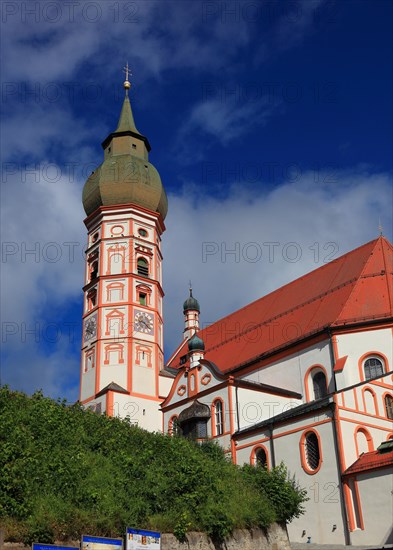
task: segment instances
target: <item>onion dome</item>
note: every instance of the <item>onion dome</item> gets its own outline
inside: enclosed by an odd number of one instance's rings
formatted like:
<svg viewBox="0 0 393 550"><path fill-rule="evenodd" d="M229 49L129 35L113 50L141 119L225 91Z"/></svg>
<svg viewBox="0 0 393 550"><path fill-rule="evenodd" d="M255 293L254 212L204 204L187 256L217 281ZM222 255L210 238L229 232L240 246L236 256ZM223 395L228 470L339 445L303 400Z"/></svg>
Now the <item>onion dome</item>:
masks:
<svg viewBox="0 0 393 550"><path fill-rule="evenodd" d="M183 312L185 313L190 310L199 312L200 314L200 308L198 300L193 297L192 292L192 288L190 288L190 295L184 303L183 306Z"/></svg>
<svg viewBox="0 0 393 550"><path fill-rule="evenodd" d="M124 84L126 93L118 125L115 131L108 136L102 144L104 151L104 161L89 177L84 186L82 199L84 208L88 216L101 206L109 206L127 204L135 204L151 211L159 213L164 220L167 213L168 206L166 193L157 170L148 160L148 154L151 148L147 138L141 134L136 128L128 95L128 90L131 85L127 80Z"/></svg>
<svg viewBox="0 0 393 550"><path fill-rule="evenodd" d="M202 339L198 337L196 333L189 339L188 344L188 348L189 352L196 351L204 351L205 349L205 345Z"/></svg>

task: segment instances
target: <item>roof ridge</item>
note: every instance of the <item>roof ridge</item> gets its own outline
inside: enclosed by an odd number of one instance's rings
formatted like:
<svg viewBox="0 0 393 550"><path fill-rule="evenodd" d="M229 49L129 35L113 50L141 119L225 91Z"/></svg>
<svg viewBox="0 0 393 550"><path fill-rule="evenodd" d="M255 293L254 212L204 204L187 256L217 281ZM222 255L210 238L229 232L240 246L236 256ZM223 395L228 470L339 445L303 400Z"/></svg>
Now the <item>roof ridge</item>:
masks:
<svg viewBox="0 0 393 550"><path fill-rule="evenodd" d="M344 309L347 305L353 295L366 268L374 252L380 237L379 237L370 242L366 244L369 244L374 243L372 249L368 255L368 256L362 267L354 285L350 293L335 319L332 323L332 324L336 323L342 314Z"/></svg>
<svg viewBox="0 0 393 550"><path fill-rule="evenodd" d="M391 245L390 244L388 240L382 236L380 237L381 243L381 247L383 260L384 270L385 275L387 275L390 273L387 265L384 244L393 250L393 246ZM389 282L389 277L387 280L387 291L390 308L391 312L393 308L393 295L392 297L393 289L391 293L391 290Z"/></svg>
<svg viewBox="0 0 393 550"><path fill-rule="evenodd" d="M384 243L388 242L382 235L367 244L374 243L372 248L369 253L367 258L353 287L346 301L343 305L335 320L331 324L335 324L341 317L347 305L350 301L352 297L357 291L359 285L362 280L376 276L387 275L387 270L386 261L384 253ZM371 261L373 256L376 252L377 247L380 243L384 269L382 272L365 273L367 267ZM391 297L388 289L388 298L389 300L390 312L392 309ZM387 285L389 289L389 281L387 281Z"/></svg>
<svg viewBox="0 0 393 550"><path fill-rule="evenodd" d="M214 324L223 321L231 316L236 315L240 312L250 307L259 302L267 297L272 295L281 291L285 288L291 286L307 277L311 276L314 273L319 270L324 270L333 263L340 261L347 256L359 251L359 250L368 246L378 240L378 238L370 241L354 249L349 251L338 257L322 265L279 287L249 303L243 306L235 311L230 313L219 319L207 327L202 330L205 330Z"/></svg>

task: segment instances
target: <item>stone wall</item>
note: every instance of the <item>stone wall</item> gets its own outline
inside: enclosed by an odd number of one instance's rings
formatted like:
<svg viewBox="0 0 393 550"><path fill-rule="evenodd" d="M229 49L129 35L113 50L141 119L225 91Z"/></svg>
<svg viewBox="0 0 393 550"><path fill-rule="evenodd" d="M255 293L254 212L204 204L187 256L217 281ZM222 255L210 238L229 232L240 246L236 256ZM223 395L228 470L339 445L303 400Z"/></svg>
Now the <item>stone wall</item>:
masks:
<svg viewBox="0 0 393 550"><path fill-rule="evenodd" d="M290 550L290 545L285 527L274 524L266 532L259 529L245 530L235 530L232 537L228 538L223 544L213 543L204 533L192 532L187 535L187 542L181 543L175 538L173 534L162 534L162 550ZM28 547L15 543L5 543L2 548L0 536L0 550L28 550ZM68 545L77 547L78 543L74 542ZM67 543L62 542L61 545L67 545Z"/></svg>
<svg viewBox="0 0 393 550"><path fill-rule="evenodd" d="M208 538L204 533L192 532L187 535L187 542L181 543L171 534L162 534L162 550L290 550L290 545L287 534L286 529L278 525L273 525L265 532L259 529L245 530L235 530L232 536L226 540L223 544L216 544Z"/></svg>

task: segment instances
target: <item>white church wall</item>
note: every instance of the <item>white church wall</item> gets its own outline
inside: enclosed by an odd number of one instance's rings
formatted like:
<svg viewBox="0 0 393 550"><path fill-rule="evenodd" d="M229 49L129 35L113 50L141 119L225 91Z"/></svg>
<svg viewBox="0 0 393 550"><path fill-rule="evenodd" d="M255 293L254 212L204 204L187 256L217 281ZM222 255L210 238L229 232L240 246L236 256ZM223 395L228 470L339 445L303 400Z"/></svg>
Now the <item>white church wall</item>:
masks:
<svg viewBox="0 0 393 550"><path fill-rule="evenodd" d="M332 370L329 340L319 342L315 343L304 349L275 361L268 365L264 366L253 372L249 373L244 376L247 380L263 383L298 392L303 395L304 402L306 399L305 376L311 367L321 365L325 370L328 378L329 392L334 390L332 375Z"/></svg>
<svg viewBox="0 0 393 550"><path fill-rule="evenodd" d="M367 354L374 355L382 354L381 356L387 364L385 366L387 372L392 370L392 356L393 336L391 327L382 329L366 330L357 332L347 333L337 335L337 348L339 357L348 356L343 372L343 376L338 379L343 386L338 387L338 389L359 383L364 379L363 367L361 359Z"/></svg>
<svg viewBox="0 0 393 550"><path fill-rule="evenodd" d="M239 420L239 428L242 429L256 424L274 416L282 413L302 403L301 401L293 398L289 398L244 388L238 388L237 392L238 398Z"/></svg>
<svg viewBox="0 0 393 550"><path fill-rule="evenodd" d="M165 398L169 393L173 384L175 378L171 378L166 376L159 376L159 396L163 398Z"/></svg>
<svg viewBox="0 0 393 550"><path fill-rule="evenodd" d="M114 393L113 402L113 414L122 418L129 417L131 424L136 425L141 428L152 432L155 431L161 432L163 427L162 420L162 414L160 410L160 400L138 398L140 397L125 395L127 394Z"/></svg>
<svg viewBox="0 0 393 550"><path fill-rule="evenodd" d="M127 374L128 352L126 343L122 340L107 340L100 343L100 355L101 359L99 367L99 391L112 382L116 383L122 387L127 389Z"/></svg>
<svg viewBox="0 0 393 550"><path fill-rule="evenodd" d="M287 526L291 542L306 542L309 536L312 543L319 543L344 544L344 522L341 506L341 494L339 488L340 481L338 474L332 422L330 411L318 411L315 415L295 418L273 429L274 454L272 450L270 430L266 427L253 433L245 434L237 439L236 452L237 461L239 465L252 462L253 453L257 447L263 447L267 455L269 467L273 466L273 460L277 466L282 460L286 466L291 476L294 475L299 485L307 490L310 500L305 503L306 513L299 518L295 519ZM317 433L319 441L321 460L319 469L314 473L307 468L304 453L304 436L309 430Z"/></svg>
<svg viewBox="0 0 393 550"><path fill-rule="evenodd" d="M286 465L291 475L295 474L296 479L301 487L306 488L310 500L305 503L305 514L293 520L288 526L289 539L294 542L307 542L307 538L311 537L311 543L345 544L344 520L342 512L341 503L341 494L339 489L340 481L338 473L332 425L327 414L325 417L320 424L309 425L306 420L296 426L296 432L294 426L286 427L288 431L285 435L285 427L280 430L281 436L275 431L274 447L275 449L276 463L283 461ZM320 469L315 473L310 473L305 470L304 448L302 444L302 435L311 429L319 435L321 459Z"/></svg>
<svg viewBox="0 0 393 550"><path fill-rule="evenodd" d="M393 477L388 467L384 469L358 474L357 479L360 507L364 523L364 530L356 529L351 534L351 543L354 545L376 545L393 544L393 528L392 524L393 512L393 502L392 498L393 490Z"/></svg>
<svg viewBox="0 0 393 550"><path fill-rule="evenodd" d="M138 393L153 396L157 395L158 388L156 388L156 370L154 367L153 357L154 353L154 349L145 345L144 343L134 342L133 347L132 376L132 391ZM150 355L147 351L140 351L140 348L150 351Z"/></svg>
<svg viewBox="0 0 393 550"><path fill-rule="evenodd" d="M355 412L351 414L346 411L344 412L340 411L340 426L343 449L344 453L345 467L347 468L353 464L361 453L374 450L383 442L392 431L392 422L386 419L376 418L368 418L361 414Z"/></svg>

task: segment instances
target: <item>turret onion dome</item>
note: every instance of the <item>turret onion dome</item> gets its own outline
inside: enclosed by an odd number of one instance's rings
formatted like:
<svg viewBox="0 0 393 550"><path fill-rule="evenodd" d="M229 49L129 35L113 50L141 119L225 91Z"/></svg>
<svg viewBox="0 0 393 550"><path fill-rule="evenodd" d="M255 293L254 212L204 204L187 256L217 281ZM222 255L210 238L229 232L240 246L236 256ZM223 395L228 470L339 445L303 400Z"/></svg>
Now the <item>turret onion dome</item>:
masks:
<svg viewBox="0 0 393 550"><path fill-rule="evenodd" d="M188 348L189 352L196 351L204 351L205 349L205 345L202 339L198 337L196 333L189 339L188 344Z"/></svg>
<svg viewBox="0 0 393 550"><path fill-rule="evenodd" d="M139 133L136 128L128 95L128 90L131 85L127 80L124 84L126 93L117 129L106 138L102 145L104 152L104 161L90 176L85 183L82 200L86 214L90 215L101 206L107 206L127 204L134 204L160 214L164 220L167 213L168 206L166 193L157 170L148 160L150 145L147 138Z"/></svg>
<svg viewBox="0 0 393 550"><path fill-rule="evenodd" d="M188 311L196 311L200 314L200 308L199 303L197 299L193 297L192 293L192 289L190 287L190 295L185 301L183 305L183 312L185 313Z"/></svg>

